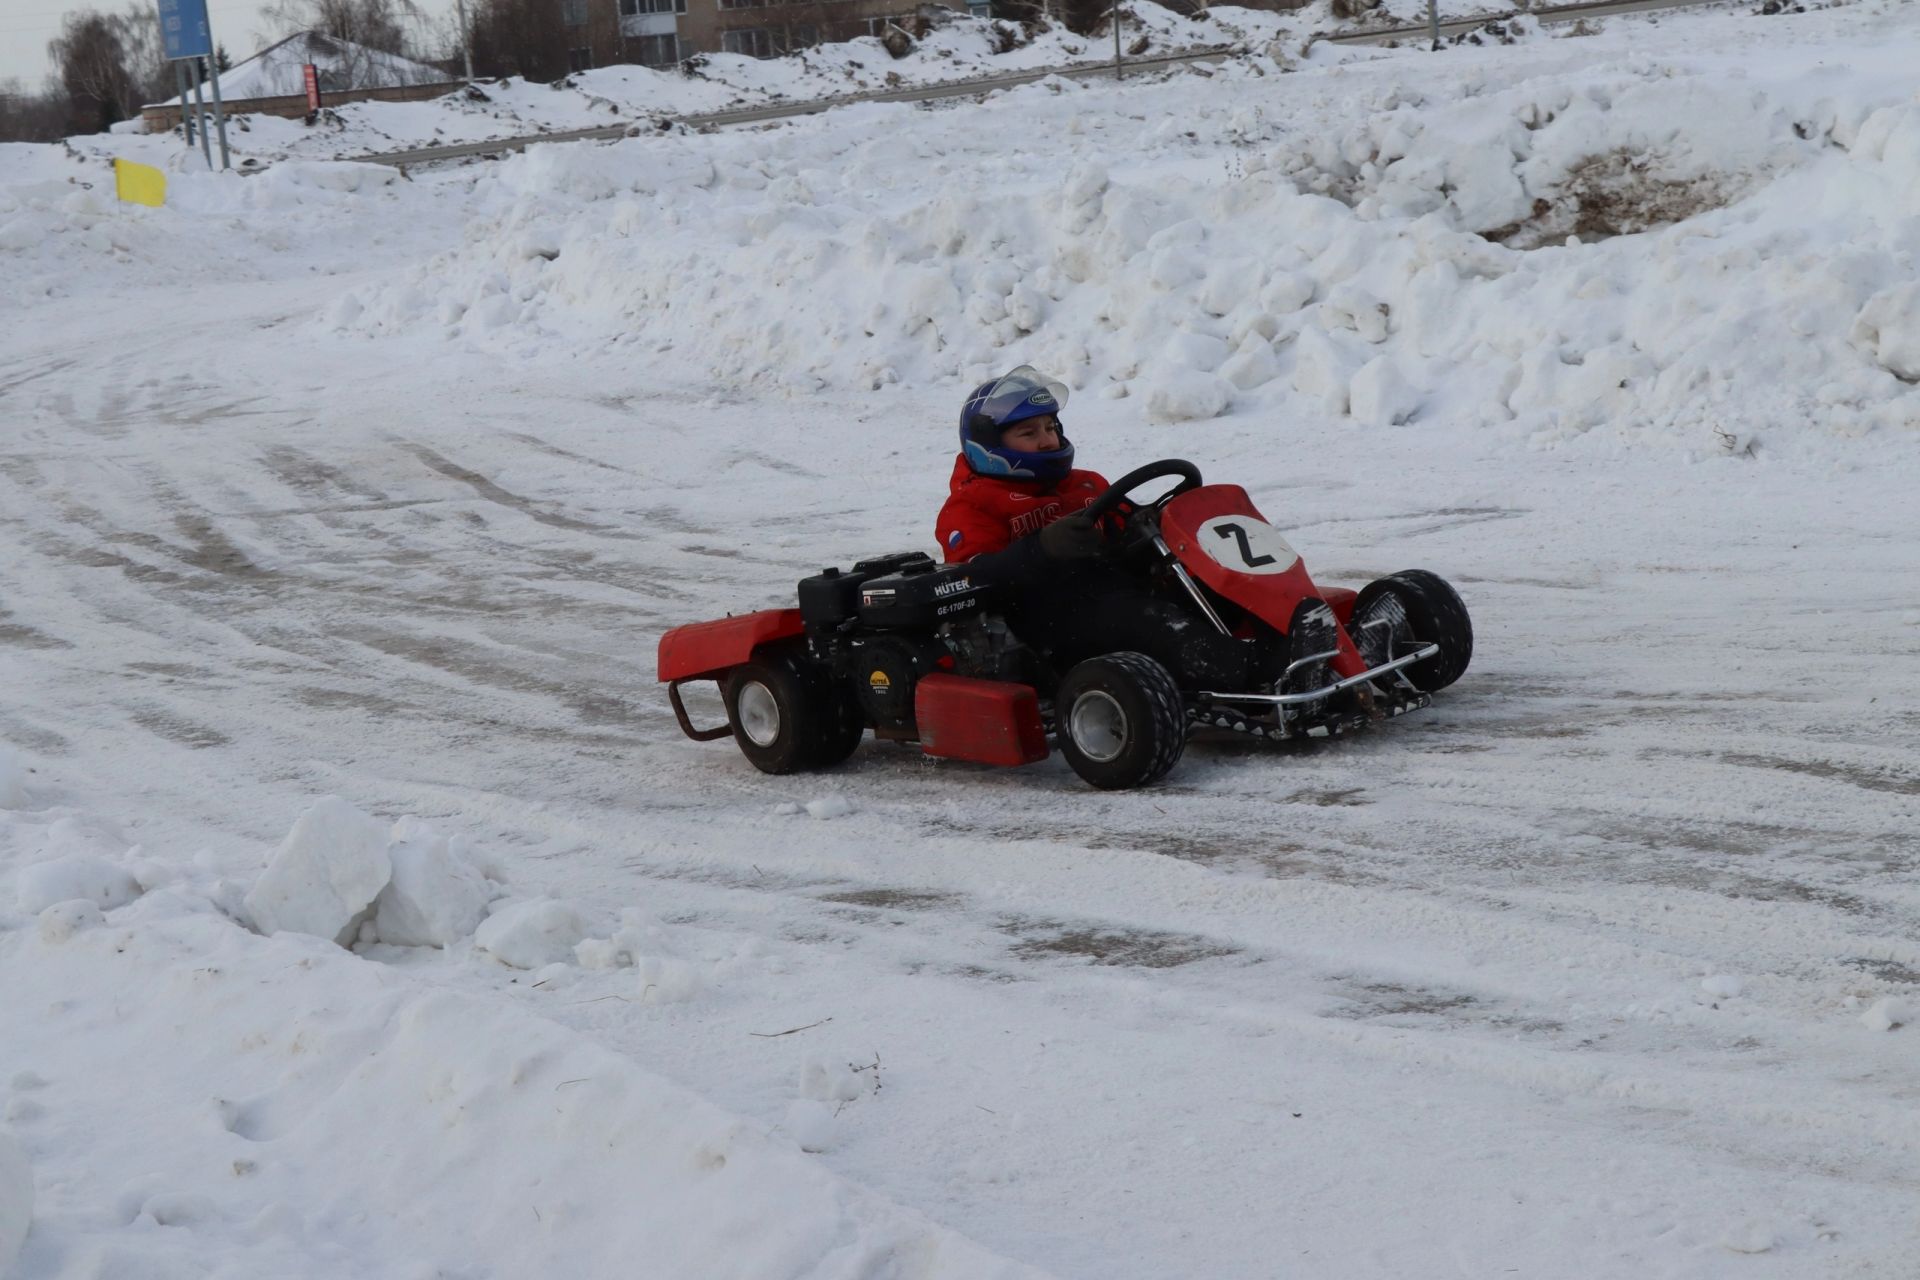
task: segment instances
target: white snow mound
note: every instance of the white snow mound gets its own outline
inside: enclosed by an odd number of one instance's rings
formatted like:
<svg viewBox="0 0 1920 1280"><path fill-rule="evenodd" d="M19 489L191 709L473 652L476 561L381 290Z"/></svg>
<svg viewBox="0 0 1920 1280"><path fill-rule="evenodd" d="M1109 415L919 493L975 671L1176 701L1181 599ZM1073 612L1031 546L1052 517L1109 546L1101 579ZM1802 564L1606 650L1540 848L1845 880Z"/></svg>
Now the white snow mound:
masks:
<svg viewBox="0 0 1920 1280"><path fill-rule="evenodd" d="M83 855L69 855L23 868L16 878L15 902L19 911L34 915L56 904L78 899L88 900L102 910L110 910L124 905L140 895L141 887L130 872L102 858Z"/></svg>
<svg viewBox="0 0 1920 1280"><path fill-rule="evenodd" d="M480 925L474 936L475 946L515 969L534 969L544 965L574 961L576 947L586 936L590 928L580 912L569 903L545 897L508 903L499 908Z"/></svg>

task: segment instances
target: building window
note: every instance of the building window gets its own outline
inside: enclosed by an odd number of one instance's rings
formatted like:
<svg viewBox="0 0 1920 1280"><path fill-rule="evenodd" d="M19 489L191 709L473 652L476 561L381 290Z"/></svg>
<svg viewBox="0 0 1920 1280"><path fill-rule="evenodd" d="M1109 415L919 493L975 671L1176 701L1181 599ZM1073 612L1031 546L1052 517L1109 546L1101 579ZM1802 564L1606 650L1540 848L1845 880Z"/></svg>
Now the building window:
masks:
<svg viewBox="0 0 1920 1280"><path fill-rule="evenodd" d="M585 71L592 68L592 52L590 47L569 49L568 54L569 72Z"/></svg>
<svg viewBox="0 0 1920 1280"><path fill-rule="evenodd" d="M659 67L673 64L679 61L676 36L672 34L636 37L628 42L633 54L641 65Z"/></svg>
<svg viewBox="0 0 1920 1280"><path fill-rule="evenodd" d="M739 9L764 6L769 0L719 0L719 8L724 9Z"/></svg>
<svg viewBox="0 0 1920 1280"><path fill-rule="evenodd" d="M763 27L726 31L722 33L722 48L724 52L740 54L757 58L769 58L774 56L774 44L771 32Z"/></svg>
<svg viewBox="0 0 1920 1280"><path fill-rule="evenodd" d="M814 46L820 42L817 27L807 24L797 24L789 27L787 31L786 52L797 52Z"/></svg>
<svg viewBox="0 0 1920 1280"><path fill-rule="evenodd" d="M588 20L587 0L561 0L561 11L564 25L571 27L585 26Z"/></svg>
<svg viewBox="0 0 1920 1280"><path fill-rule="evenodd" d="M622 16L631 17L647 14L685 14L687 10L686 0L619 0L619 11Z"/></svg>

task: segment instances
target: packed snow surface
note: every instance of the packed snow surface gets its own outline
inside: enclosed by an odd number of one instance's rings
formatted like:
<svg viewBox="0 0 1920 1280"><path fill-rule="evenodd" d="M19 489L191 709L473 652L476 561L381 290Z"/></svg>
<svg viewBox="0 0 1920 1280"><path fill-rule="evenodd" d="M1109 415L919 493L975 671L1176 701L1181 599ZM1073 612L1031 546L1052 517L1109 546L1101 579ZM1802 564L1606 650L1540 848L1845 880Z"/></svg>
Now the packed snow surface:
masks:
<svg viewBox="0 0 1920 1280"><path fill-rule="evenodd" d="M1047 81L977 103L853 107L761 128L546 146L498 163L399 173L288 143L254 176L204 174L152 137L0 149L0 529L0 1267L18 1275L896 1277L1900 1277L1920 1250L1914 1038L1920 1005L1920 638L1909 497L1920 468L1920 40L1907 5L1863 0L1799 14L1688 13L1432 53L1249 47L1212 68L1110 84ZM727 743L686 740L654 679L665 628L789 602L799 576L929 540L967 387L1022 362L1067 378L1079 460L1110 475L1170 455L1247 489L1323 583L1354 585L1417 564L1458 584L1475 618L1475 665L1428 710L1347 741L1279 749L1197 740L1164 786L1091 792L1059 761L991 771L872 741L830 775L761 776ZM166 207L118 206L101 156L115 145L168 164ZM715 100L800 96L817 63L742 64ZM375 114L410 142L478 103ZM1282 19L1215 8L1207 22L1280 33ZM718 697L690 688L695 722L718 722Z"/></svg>

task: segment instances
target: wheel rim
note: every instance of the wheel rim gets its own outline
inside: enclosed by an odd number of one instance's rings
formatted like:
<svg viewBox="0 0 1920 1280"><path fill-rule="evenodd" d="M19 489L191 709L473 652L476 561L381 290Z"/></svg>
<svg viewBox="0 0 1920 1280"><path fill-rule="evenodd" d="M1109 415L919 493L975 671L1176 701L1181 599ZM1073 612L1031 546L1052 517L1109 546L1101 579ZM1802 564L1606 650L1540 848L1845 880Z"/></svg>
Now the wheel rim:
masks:
<svg viewBox="0 0 1920 1280"><path fill-rule="evenodd" d="M1125 712L1112 696L1102 691L1094 690L1082 694L1074 701L1069 718L1069 732L1075 746L1089 759L1101 763L1111 762L1121 754L1128 742L1127 719Z"/></svg>
<svg viewBox="0 0 1920 1280"><path fill-rule="evenodd" d="M736 709L740 727L747 738L757 746L764 748L771 746L779 736L781 721L779 704L771 690L760 681L751 681L742 686L736 698Z"/></svg>

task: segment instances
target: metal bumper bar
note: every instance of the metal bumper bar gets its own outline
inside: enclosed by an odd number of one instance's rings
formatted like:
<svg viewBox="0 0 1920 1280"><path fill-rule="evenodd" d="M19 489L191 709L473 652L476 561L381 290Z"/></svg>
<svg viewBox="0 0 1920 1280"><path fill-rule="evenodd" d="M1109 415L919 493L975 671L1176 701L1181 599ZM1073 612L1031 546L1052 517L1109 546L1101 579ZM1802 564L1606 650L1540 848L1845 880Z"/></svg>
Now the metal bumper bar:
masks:
<svg viewBox="0 0 1920 1280"><path fill-rule="evenodd" d="M1202 691L1197 695L1203 699L1226 703L1244 703L1275 707L1294 706L1321 700L1341 691L1394 672L1438 654L1440 650L1439 644L1427 644L1414 651L1356 675L1311 691L1289 694L1226 693Z"/></svg>

